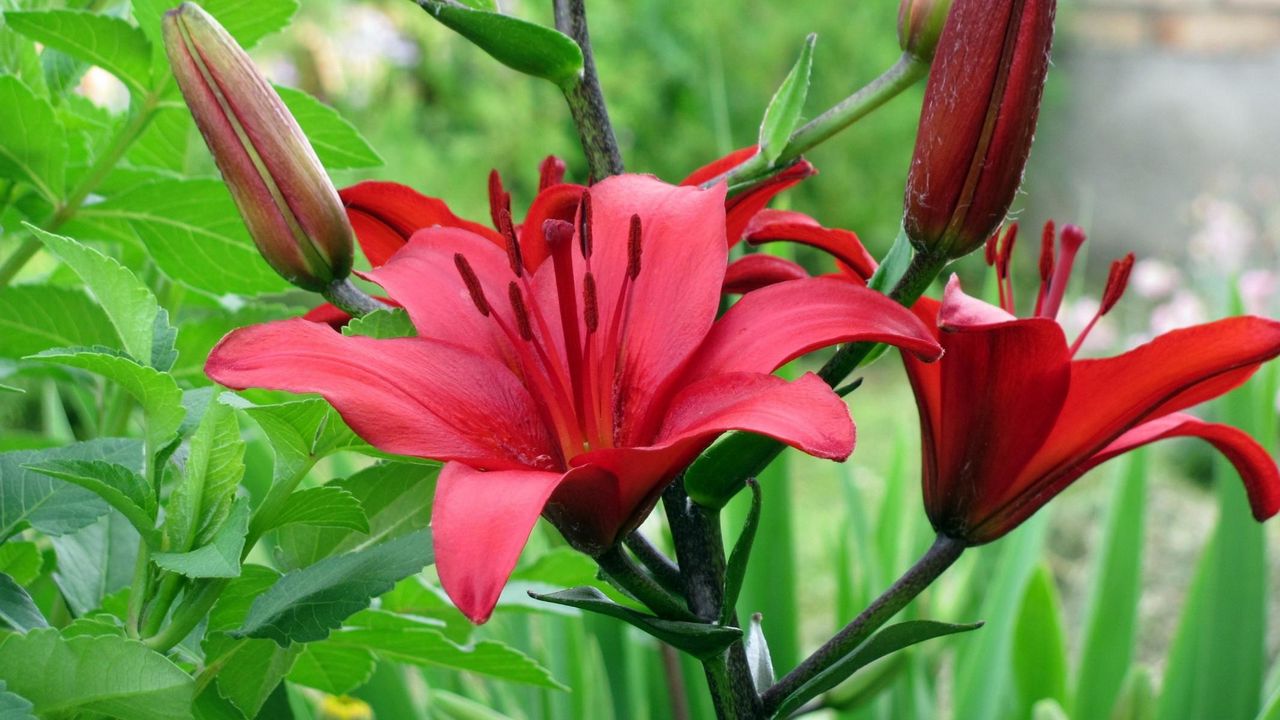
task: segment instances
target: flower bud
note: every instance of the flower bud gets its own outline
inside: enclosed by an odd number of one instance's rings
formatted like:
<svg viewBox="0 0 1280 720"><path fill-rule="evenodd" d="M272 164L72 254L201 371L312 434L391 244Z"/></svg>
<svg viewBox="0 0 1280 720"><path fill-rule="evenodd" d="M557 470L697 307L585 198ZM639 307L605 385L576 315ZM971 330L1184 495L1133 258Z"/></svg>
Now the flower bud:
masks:
<svg viewBox="0 0 1280 720"><path fill-rule="evenodd" d="M247 227L261 254L278 273L297 286L317 292L351 273L353 233L340 199L307 139L279 97L235 40L215 19L198 6L188 2L167 13L163 22L164 42L174 76Z"/></svg>
<svg viewBox="0 0 1280 720"><path fill-rule="evenodd" d="M898 21L898 34L900 46L904 52L921 61L928 62L933 58L952 0L901 0Z"/></svg>
<svg viewBox="0 0 1280 720"><path fill-rule="evenodd" d="M958 258L981 246L1004 219L1021 180L1032 141L1048 65L1056 0L956 0L939 40L928 80L915 149L906 186L904 227L915 248L948 258Z"/></svg>

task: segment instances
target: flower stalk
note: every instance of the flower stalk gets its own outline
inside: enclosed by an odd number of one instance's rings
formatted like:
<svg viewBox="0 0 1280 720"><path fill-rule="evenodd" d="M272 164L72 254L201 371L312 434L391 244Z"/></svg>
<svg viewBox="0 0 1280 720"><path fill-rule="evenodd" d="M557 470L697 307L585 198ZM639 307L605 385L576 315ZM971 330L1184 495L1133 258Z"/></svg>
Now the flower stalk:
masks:
<svg viewBox="0 0 1280 720"><path fill-rule="evenodd" d="M555 0L554 8L556 28L579 44L583 54L583 72L576 80L562 89L576 126L592 177L598 180L623 173L624 166L596 70L589 33L584 0Z"/></svg>

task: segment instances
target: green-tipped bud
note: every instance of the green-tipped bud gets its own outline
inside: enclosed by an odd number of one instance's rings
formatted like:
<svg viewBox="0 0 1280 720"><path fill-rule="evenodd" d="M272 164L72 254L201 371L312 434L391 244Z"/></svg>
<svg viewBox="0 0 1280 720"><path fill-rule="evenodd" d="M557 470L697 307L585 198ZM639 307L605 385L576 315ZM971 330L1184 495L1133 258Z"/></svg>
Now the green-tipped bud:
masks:
<svg viewBox="0 0 1280 720"><path fill-rule="evenodd" d="M906 53L926 63L932 60L951 5L953 0L901 0L898 21L898 36L901 49Z"/></svg>
<svg viewBox="0 0 1280 720"><path fill-rule="evenodd" d="M194 3L185 3L166 14L163 23L164 42L175 78L256 245L272 267L291 283L318 292L351 273L353 232L336 191L306 137L281 100L233 37L211 16Z"/></svg>

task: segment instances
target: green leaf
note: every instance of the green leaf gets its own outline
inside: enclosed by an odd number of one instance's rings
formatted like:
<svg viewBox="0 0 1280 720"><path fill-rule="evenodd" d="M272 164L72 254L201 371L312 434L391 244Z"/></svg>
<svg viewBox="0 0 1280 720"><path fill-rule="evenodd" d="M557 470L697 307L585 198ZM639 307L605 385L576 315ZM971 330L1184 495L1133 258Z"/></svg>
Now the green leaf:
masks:
<svg viewBox="0 0 1280 720"><path fill-rule="evenodd" d="M1029 714L1039 701L1049 699L1061 704L1066 702L1067 686L1067 653L1058 595L1050 572L1042 563L1027 585L1015 628L1013 642L1013 670L1022 708L1018 716Z"/></svg>
<svg viewBox="0 0 1280 720"><path fill-rule="evenodd" d="M1150 670L1141 666L1134 666L1128 674L1123 683L1122 689L1109 716L1111 720L1155 720L1157 708L1157 695L1154 679ZM1273 720L1270 716L1264 715L1265 720ZM1086 717L1077 713L1077 717Z"/></svg>
<svg viewBox="0 0 1280 720"><path fill-rule="evenodd" d="M296 315L298 310L279 305L265 304L255 304L230 313L219 308L205 315L192 315L185 317L176 341L178 360L170 372L180 383L194 385L209 385L212 381L205 376L204 365L209 353L216 343L229 332L237 328L284 318Z"/></svg>
<svg viewBox="0 0 1280 720"><path fill-rule="evenodd" d="M19 32L49 47L54 48L80 60L100 67L116 76L137 96L144 95L150 85L151 46L143 32L122 20L106 15L70 10L51 10L40 12L5 12L6 23Z"/></svg>
<svg viewBox="0 0 1280 720"><path fill-rule="evenodd" d="M162 181L146 184L82 210L81 215L87 218L125 222L131 225L150 252L153 260L167 276L194 289L215 295L234 293L248 295L285 291L290 286L270 268L258 253L225 186L218 180L193 179Z"/></svg>
<svg viewBox="0 0 1280 720"><path fill-rule="evenodd" d="M48 101L38 97L15 76L0 76L0 126L6 129L0 137L0 176L29 183L48 201L55 202L62 198L65 186L64 170L68 151L66 138Z"/></svg>
<svg viewBox="0 0 1280 720"><path fill-rule="evenodd" d="M276 482L286 481L312 462L335 452L363 445L363 441L347 427L335 410L323 399L313 398L268 405L253 405L235 395L224 395L226 402L242 410L256 422L269 439L276 457L273 475Z"/></svg>
<svg viewBox="0 0 1280 720"><path fill-rule="evenodd" d="M983 623L957 624L921 620L904 622L882 629L846 656L798 688L781 703L777 713L778 717L786 717L797 710L810 700L832 689L866 665L878 659L919 643L938 637L971 631L982 627Z"/></svg>
<svg viewBox="0 0 1280 720"><path fill-rule="evenodd" d="M798 125L809 88L813 51L817 38L817 34L809 34L806 39L798 59L772 98L764 114L759 135L759 151L770 165L776 161L788 143L791 135Z"/></svg>
<svg viewBox="0 0 1280 720"><path fill-rule="evenodd" d="M1120 472L1114 490L1090 588L1083 624L1085 631L1077 668L1077 682L1074 708L1078 717L1105 717L1114 705L1132 661L1142 586L1143 536L1145 521L1147 463L1145 451L1129 454L1126 468Z"/></svg>
<svg viewBox="0 0 1280 720"><path fill-rule="evenodd" d="M311 143L322 164L329 170L383 166L383 160L353 125L346 120L335 110L303 91L276 85L275 89Z"/></svg>
<svg viewBox="0 0 1280 720"><path fill-rule="evenodd" d="M277 532L278 559L283 567L293 568L310 565L327 556L368 547L427 527L431 512L431 503L439 468L409 463L391 462L373 466L345 479L333 481L325 485L349 491L362 505L370 526L368 533L352 530L295 525L282 528Z"/></svg>
<svg viewBox="0 0 1280 720"><path fill-rule="evenodd" d="M0 620L19 632L26 632L33 629L49 627L49 623L37 607L25 589L15 580L7 574L0 573Z"/></svg>
<svg viewBox="0 0 1280 720"><path fill-rule="evenodd" d="M219 598L210 615L206 636L202 644L207 663L219 665L216 680L218 692L248 717L256 717L273 690L287 674L304 646L299 644L283 649L272 641L230 637L226 632L240 626L256 597L271 587L280 577L279 573L263 566L246 565L241 576L230 582Z"/></svg>
<svg viewBox="0 0 1280 720"><path fill-rule="evenodd" d="M82 369L102 376L117 383L139 402L147 417L147 438L152 448L158 448L168 443L177 432L185 412L181 403L182 393L171 376L103 348L58 348L28 356L32 359Z"/></svg>
<svg viewBox="0 0 1280 720"><path fill-rule="evenodd" d="M216 18L223 27L246 49L252 47L262 38L287 26L298 7L298 0L200 0L199 5ZM133 0L132 5L135 18L139 26L156 47L162 47L161 20L164 13L178 4L175 0Z"/></svg>
<svg viewBox="0 0 1280 720"><path fill-rule="evenodd" d="M665 620L627 608L612 601L594 587L579 587L548 594L530 593L535 599L614 617L634 626L678 649L682 650L699 659L706 659L717 655L743 637L740 628L700 623Z"/></svg>
<svg viewBox="0 0 1280 720"><path fill-rule="evenodd" d="M751 504L738 539L735 543L727 563L723 606L720 619L720 624L727 624L735 611L746 573L751 551L759 525L762 495L759 483L754 480L747 480L752 493Z"/></svg>
<svg viewBox="0 0 1280 720"><path fill-rule="evenodd" d="M84 282L86 288L106 312L123 343L123 349L140 362L149 363L152 357L152 344L159 307L154 294L135 275L116 260L70 238L46 232L28 223L26 228L44 243L47 250L77 273Z"/></svg>
<svg viewBox="0 0 1280 720"><path fill-rule="evenodd" d="M152 554L152 560L161 568L193 578L229 578L238 576L241 570L240 561L246 539L250 515L247 499L242 498L233 505L229 515L212 536L207 543L191 551L176 553L163 552Z"/></svg>
<svg viewBox="0 0 1280 720"><path fill-rule="evenodd" d="M98 713L125 720L175 720L191 717L193 679L163 656L150 650L139 642L112 636L61 638L56 630L46 629L8 637L0 645L0 673L10 690L31 701L37 714L43 716Z"/></svg>
<svg viewBox="0 0 1280 720"><path fill-rule="evenodd" d="M37 720L33 714L33 707L31 703L17 694L8 691L5 681L0 678L0 720Z"/></svg>
<svg viewBox="0 0 1280 720"><path fill-rule="evenodd" d="M898 235L890 249L868 283L868 287L886 295L899 281L904 275L912 260L914 252L904 229L900 229Z"/></svg>
<svg viewBox="0 0 1280 720"><path fill-rule="evenodd" d="M571 38L555 30L502 14L474 9L444 0L417 0L419 5L440 22L468 39L503 64L522 73L546 79L563 87L567 87L578 80L583 70L583 53Z"/></svg>
<svg viewBox="0 0 1280 720"><path fill-rule="evenodd" d="M38 285L20 285L0 289L0 332L6 340L0 344L0 357L18 358L56 347L97 346L117 346L120 341L104 311L80 289Z"/></svg>
<svg viewBox="0 0 1280 720"><path fill-rule="evenodd" d="M360 501L348 491L340 487L328 486L321 486L298 491L289 496L287 505L272 527L280 527L292 524L308 525L318 527L343 528L365 533L369 532L369 525Z"/></svg>
<svg viewBox="0 0 1280 720"><path fill-rule="evenodd" d="M301 645L303 649L289 673L288 678L290 682L313 688L332 695L347 694L366 683L372 675L377 665L377 660L372 651L358 646L336 645L327 640Z"/></svg>
<svg viewBox="0 0 1280 720"><path fill-rule="evenodd" d="M106 513L110 507L90 491L28 470L23 466L63 460L100 460L119 463L131 468L142 469L142 444L136 440L122 439L98 439L57 448L0 453L0 539L6 539L22 528L29 526L47 535L56 536L72 532L89 525Z"/></svg>
<svg viewBox="0 0 1280 720"><path fill-rule="evenodd" d="M366 611L352 618L348 627L333 632L327 642L335 646L365 649L388 661L461 670L509 681L562 690L567 689L555 680L547 670L523 653L502 643L485 640L462 646L452 642L432 623L380 611Z"/></svg>
<svg viewBox="0 0 1280 720"><path fill-rule="evenodd" d="M31 470L81 487L95 493L129 520L142 536L150 542L155 541L155 522L157 507L154 492L141 475L124 466L101 461L83 460L64 460L26 466Z"/></svg>
<svg viewBox="0 0 1280 720"><path fill-rule="evenodd" d="M14 76L41 97L48 97L48 89L45 83L39 54L34 43L27 38L6 27L3 14L0 14L0 74Z"/></svg>
<svg viewBox="0 0 1280 720"><path fill-rule="evenodd" d="M170 551L180 553L201 547L213 539L231 513L237 487L244 472L244 445L234 411L212 397L200 424L192 437L183 476L171 494L166 507L165 534Z"/></svg>
<svg viewBox="0 0 1280 720"><path fill-rule="evenodd" d="M345 336L363 336L383 339L416 336L416 330L405 311L399 308L377 310L361 317L354 318L343 327L342 331Z"/></svg>
<svg viewBox="0 0 1280 720"><path fill-rule="evenodd" d="M72 533L53 538L52 542L57 558L57 569L52 576L70 608L79 616L101 608L105 597L127 586L131 583L139 545L139 536L130 523L118 512L110 511L94 523Z"/></svg>
<svg viewBox="0 0 1280 720"><path fill-rule="evenodd" d="M192 142L198 135L191 113L184 104L174 102L172 106L160 106L145 130L129 149L125 157L126 161L135 166L158 169L181 174L190 174L197 143ZM170 71L166 64L156 71L169 75ZM77 221L83 218L82 213L77 213Z"/></svg>
<svg viewBox="0 0 1280 720"><path fill-rule="evenodd" d="M1029 713L1029 717L1033 720L1069 720L1068 716L1058 701L1053 699L1045 699L1035 704Z"/></svg>
<svg viewBox="0 0 1280 720"><path fill-rule="evenodd" d="M429 531L422 530L373 547L322 560L305 568L288 573L255 601L237 636L269 638L284 646L293 641L304 642L323 639L349 615L368 606L371 599L391 589L398 580L417 573L434 560Z"/></svg>
<svg viewBox="0 0 1280 720"><path fill-rule="evenodd" d="M11 541L0 543L0 572L10 576L19 584L28 585L35 581L43 569L43 558L36 542L26 541Z"/></svg>

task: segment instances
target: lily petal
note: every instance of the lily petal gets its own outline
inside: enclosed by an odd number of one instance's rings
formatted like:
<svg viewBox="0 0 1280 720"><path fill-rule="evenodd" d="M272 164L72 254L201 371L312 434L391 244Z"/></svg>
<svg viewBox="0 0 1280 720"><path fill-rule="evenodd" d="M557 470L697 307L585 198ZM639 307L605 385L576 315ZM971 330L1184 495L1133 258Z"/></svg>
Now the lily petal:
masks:
<svg viewBox="0 0 1280 720"><path fill-rule="evenodd" d="M486 226L460 218L451 211L444 201L426 196L402 184L390 182L366 181L344 189L339 193L362 248L371 266L377 267L383 264L408 241L416 230L437 226L462 228L478 234L499 245L503 242L498 234Z"/></svg>
<svg viewBox="0 0 1280 720"><path fill-rule="evenodd" d="M233 389L257 387L300 393L318 393L329 401L358 435L385 452L446 460L459 460L487 470L550 466L555 451L539 412L524 386L502 363L449 343L422 338L380 339L343 336L326 326L297 318L238 329L221 340L210 353L205 369L210 378Z"/></svg>
<svg viewBox="0 0 1280 720"><path fill-rule="evenodd" d="M731 248L741 241L749 224L768 204L777 195L805 179L817 173L816 169L808 161L800 160L762 183L729 199L726 204L726 237Z"/></svg>
<svg viewBox="0 0 1280 720"><path fill-rule="evenodd" d="M798 212L765 209L758 212L745 229L746 240L751 244L757 245L769 242L790 241L814 247L830 254L849 271L850 275L867 281L878 268L877 262L865 248L856 234L846 230L826 228L810 217Z"/></svg>
<svg viewBox="0 0 1280 720"><path fill-rule="evenodd" d="M809 277L807 271L799 264L783 258L763 253L755 253L743 257L731 263L727 268L722 292L733 294L745 294L777 283Z"/></svg>
<svg viewBox="0 0 1280 720"><path fill-rule="evenodd" d="M582 193L587 189L583 186L571 184L559 184L550 187L539 193L530 207L524 221L518 229L518 234L524 265L530 272L535 271L549 255L549 250L543 229L546 220L553 219L572 222L577 212Z"/></svg>
<svg viewBox="0 0 1280 720"><path fill-rule="evenodd" d="M681 181L680 186L693 186L700 185L719 176L743 163L755 155L758 149L758 145L751 145L734 151L694 171Z"/></svg>
<svg viewBox="0 0 1280 720"><path fill-rule="evenodd" d="M693 382L720 373L745 371L768 373L804 353L841 342L868 341L892 344L927 359L936 359L940 354L940 347L927 326L909 311L882 294L843 280L828 278L811 278L781 283L747 294L717 321L682 375L682 383Z"/></svg>
<svg viewBox="0 0 1280 720"><path fill-rule="evenodd" d="M958 276L953 273L946 286L938 320L938 324L945 329L964 328L1015 321L1017 318L1003 309L967 295L961 287Z"/></svg>
<svg viewBox="0 0 1280 720"><path fill-rule="evenodd" d="M524 470L481 472L458 462L449 462L439 473L431 520L437 570L444 590L462 612L477 625L487 621L548 499L563 479L561 473Z"/></svg>

